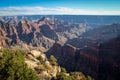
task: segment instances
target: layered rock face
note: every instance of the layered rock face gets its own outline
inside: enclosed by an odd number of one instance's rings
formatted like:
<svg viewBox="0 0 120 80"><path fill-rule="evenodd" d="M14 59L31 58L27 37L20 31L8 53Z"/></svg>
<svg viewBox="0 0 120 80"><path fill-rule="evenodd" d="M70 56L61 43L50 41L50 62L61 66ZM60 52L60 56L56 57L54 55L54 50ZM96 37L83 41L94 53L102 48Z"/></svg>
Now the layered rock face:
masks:
<svg viewBox="0 0 120 80"><path fill-rule="evenodd" d="M0 21L0 33L1 37L5 38L7 45L9 44L9 46L14 44L15 45L19 43L19 41L23 41L22 42L32 46L37 47L41 46L46 48L47 49L48 49L52 46L55 41L60 41L61 43L65 43L67 40L72 39L80 35L84 32L85 32L87 27L85 26L87 25L80 23L82 24L77 24L65 22L57 19L52 19L44 17L42 17L42 18L35 21L29 21L28 19L24 18L20 20L17 16L16 18L10 18L7 22L5 19Z"/></svg>
<svg viewBox="0 0 120 80"><path fill-rule="evenodd" d="M119 73L120 75L120 63L119 65L120 61L120 36L116 38L109 41L105 43L100 45L99 48L99 55L100 53L99 57L100 61L99 62L99 70L98 75L99 73L98 78L100 80L111 80L109 79L114 80L119 80L120 78Z"/></svg>
<svg viewBox="0 0 120 80"><path fill-rule="evenodd" d="M55 43L52 48L48 51L47 55L50 56L48 55L53 55L58 59L58 63L63 67L64 67L69 71L81 71L88 75L90 75L94 77L94 78L99 74L97 73L99 69L98 70L99 66L99 51L98 46L94 46L94 47L92 46L86 47L82 49L78 49L70 45L65 45L63 46L58 43Z"/></svg>
<svg viewBox="0 0 120 80"><path fill-rule="evenodd" d="M120 68L119 70L120 64L119 66L120 58L120 53L119 55L120 49L120 37L113 39L107 42L99 44L99 45L96 44L82 48L83 49L78 49L73 47L69 45L67 45L63 46L57 43L54 44L52 48L48 51L48 55L52 55L51 54L55 56L58 60L58 62L61 66L65 67L68 71L81 71L88 75L94 76L93 77L97 80L111 80L111 79L115 80L119 80L120 78L118 74L120 74Z"/></svg>
<svg viewBox="0 0 120 80"><path fill-rule="evenodd" d="M82 35L85 35L83 39L82 37L84 36L79 37L78 39L74 39L70 41L69 41L67 45L62 45L58 43L55 43L52 48L48 51L48 55L52 54L57 58L60 65L64 67L69 71L81 71L88 75L94 76L93 77L97 80L111 80L111 79L115 80L119 80L120 78L118 75L120 72L120 68L119 70L120 64L119 66L120 58L119 54L120 46L120 35L119 37L120 31L120 25L118 24L114 24L103 28L99 28L100 30L100 31L96 29L85 33ZM97 35L100 35L95 38L95 35L99 34ZM109 35L110 33L111 35L111 36ZM90 33L92 34L87 34Z"/></svg>

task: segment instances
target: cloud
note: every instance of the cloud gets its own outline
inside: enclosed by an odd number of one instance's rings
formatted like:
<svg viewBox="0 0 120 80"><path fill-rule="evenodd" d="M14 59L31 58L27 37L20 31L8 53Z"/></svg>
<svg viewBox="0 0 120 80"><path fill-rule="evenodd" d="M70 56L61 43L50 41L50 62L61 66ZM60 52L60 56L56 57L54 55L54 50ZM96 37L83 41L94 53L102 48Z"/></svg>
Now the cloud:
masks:
<svg viewBox="0 0 120 80"><path fill-rule="evenodd" d="M4 7L0 8L0 16L4 16L15 15L36 15L40 14L43 15L58 14L62 15L60 14L76 15L120 15L120 11L106 11L98 10L94 11L90 10L76 9L65 7L59 7L51 8L38 6L30 7L26 6L20 7L16 7L13 6L9 7Z"/></svg>

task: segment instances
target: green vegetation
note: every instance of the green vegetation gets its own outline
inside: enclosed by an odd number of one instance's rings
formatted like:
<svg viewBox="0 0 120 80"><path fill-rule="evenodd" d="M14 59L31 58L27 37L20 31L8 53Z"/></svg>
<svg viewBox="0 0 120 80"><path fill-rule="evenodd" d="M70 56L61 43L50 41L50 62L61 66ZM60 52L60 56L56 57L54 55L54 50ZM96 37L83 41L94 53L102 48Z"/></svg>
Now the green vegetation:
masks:
<svg viewBox="0 0 120 80"><path fill-rule="evenodd" d="M60 72L57 76L58 77L51 79L54 80L95 80L89 76L85 77L85 75L83 73L79 72L74 72L68 73L64 72Z"/></svg>
<svg viewBox="0 0 120 80"><path fill-rule="evenodd" d="M87 76L87 79L85 80L94 80L91 76Z"/></svg>
<svg viewBox="0 0 120 80"><path fill-rule="evenodd" d="M61 72L61 73L57 75L57 79L55 80L72 80L70 76L65 73Z"/></svg>
<svg viewBox="0 0 120 80"><path fill-rule="evenodd" d="M67 73L66 69L64 68L59 68L62 70L55 73L57 70L53 73L52 73L55 69L54 70L55 66L57 68L59 67L57 61L57 60L52 54L50 57L48 62L45 61L47 60L45 60L40 56L36 59L38 59L40 63L39 62L38 66L34 67L34 70L30 69L27 64L26 65L24 58L25 60L25 55L28 55L24 53L26 52L20 51L22 50L18 50L4 49L6 50L1 50L0 53L0 80L94 80L89 76L86 77L86 76L80 72L75 72ZM55 76L52 75L56 74L55 75ZM39 77L38 75L39 73Z"/></svg>
<svg viewBox="0 0 120 80"><path fill-rule="evenodd" d="M41 56L37 57L37 58L41 64L44 64L45 61L44 60L42 57L43 56Z"/></svg>
<svg viewBox="0 0 120 80"><path fill-rule="evenodd" d="M36 72L31 69L29 69L24 60L24 52L23 52L19 50L16 50L7 49L0 51L0 80L39 80L38 76L37 76Z"/></svg>
<svg viewBox="0 0 120 80"><path fill-rule="evenodd" d="M49 58L50 63L54 66L58 65L57 60L53 55L50 55L50 60Z"/></svg>
<svg viewBox="0 0 120 80"><path fill-rule="evenodd" d="M67 73L66 69L62 67L61 70L61 72Z"/></svg>
<svg viewBox="0 0 120 80"><path fill-rule="evenodd" d="M71 72L70 75L72 80L87 80L87 78L82 74L84 73L78 72Z"/></svg>

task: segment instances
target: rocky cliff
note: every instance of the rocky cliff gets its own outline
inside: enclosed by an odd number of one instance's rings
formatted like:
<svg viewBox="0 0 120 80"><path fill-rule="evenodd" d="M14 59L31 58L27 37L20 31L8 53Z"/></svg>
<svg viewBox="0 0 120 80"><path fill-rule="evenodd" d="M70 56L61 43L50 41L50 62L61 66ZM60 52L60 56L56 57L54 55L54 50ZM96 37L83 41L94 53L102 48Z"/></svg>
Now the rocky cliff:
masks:
<svg viewBox="0 0 120 80"><path fill-rule="evenodd" d="M7 42L6 41L7 46L9 43L9 46L14 44L15 45L16 45L21 41L27 44L28 45L32 45L34 47L39 47L41 46L47 48L45 49L49 49L52 46L55 41L60 41L61 43L65 43L67 40L72 39L80 35L84 32L86 31L86 25L81 23L81 24L70 23L62 21L62 20L46 18L47 17L43 17L39 19L34 22L35 21L30 21L26 18L19 19L18 17L12 18L10 16L10 20L9 18L7 22L3 17L3 20L0 21L0 34Z"/></svg>
<svg viewBox="0 0 120 80"><path fill-rule="evenodd" d="M106 80L110 80L108 79L111 78L115 79L115 75L117 79L117 75L119 73L119 68L117 67L118 71L118 73L115 73L116 75L110 74L107 71L106 65L107 67L109 63L109 68L113 70L113 67L111 67L115 62L117 66L119 66L119 63L116 61L119 61L119 53L118 53L120 48L119 47L119 37L117 38L115 37L119 36L120 32L120 25L118 24L113 24L111 25L106 26L99 28L98 28L88 31L84 33L78 38L73 39L68 41L65 46L59 43L55 43L52 48L48 51L48 57L51 54L55 56L58 60L58 62L61 66L65 67L68 71L80 71L84 72L84 73L89 75L94 76L94 78L98 80L98 79L102 80L102 79ZM103 68L106 68L106 76L104 73L105 69ZM117 60L114 59L115 55L117 59ZM100 79L99 76L101 75L102 75ZM102 76L105 75L105 77ZM112 62L109 62L110 61ZM101 72L102 71L104 72Z"/></svg>
<svg viewBox="0 0 120 80"><path fill-rule="evenodd" d="M85 46L86 47L79 49L80 48L76 48L71 45L65 45L63 46L58 43L55 43L52 48L48 51L48 55L53 55L58 59L58 63L62 66L64 67L69 71L81 71L88 75L94 76L93 77L97 80L108 80L112 79L115 80L119 80L120 78L118 75L120 72L120 68L119 70L120 64L119 66L120 58L119 54L120 44L120 37L118 37L116 38L103 43L91 44L93 45Z"/></svg>

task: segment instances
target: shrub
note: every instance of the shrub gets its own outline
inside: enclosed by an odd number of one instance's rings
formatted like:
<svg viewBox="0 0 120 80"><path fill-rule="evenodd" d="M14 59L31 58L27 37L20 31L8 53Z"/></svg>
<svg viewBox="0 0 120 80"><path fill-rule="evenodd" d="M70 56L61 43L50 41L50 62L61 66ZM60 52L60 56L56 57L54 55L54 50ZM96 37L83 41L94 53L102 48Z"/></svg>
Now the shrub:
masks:
<svg viewBox="0 0 120 80"><path fill-rule="evenodd" d="M41 62L39 63L44 64L45 61L44 60L42 57L43 56L40 56L36 58Z"/></svg>
<svg viewBox="0 0 120 80"><path fill-rule="evenodd" d="M57 60L53 55L51 55L49 61L50 59L50 62L53 66L58 65Z"/></svg>
<svg viewBox="0 0 120 80"><path fill-rule="evenodd" d="M1 51L2 55L0 55L0 80L39 80L38 76L37 76L36 72L31 69L30 70L24 61L24 53L22 51L18 50L4 49L6 50Z"/></svg>
<svg viewBox="0 0 120 80"><path fill-rule="evenodd" d="M71 80L70 76L66 75L66 73L61 72L58 76L57 74L57 79L55 80Z"/></svg>
<svg viewBox="0 0 120 80"><path fill-rule="evenodd" d="M66 73L67 72L65 68L62 67L61 69L61 73L62 72Z"/></svg>

